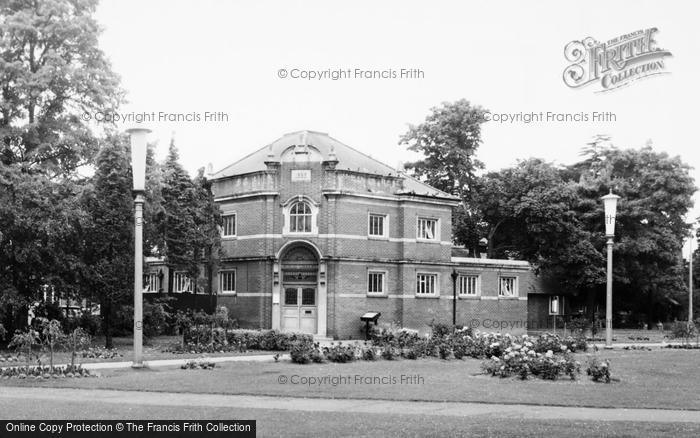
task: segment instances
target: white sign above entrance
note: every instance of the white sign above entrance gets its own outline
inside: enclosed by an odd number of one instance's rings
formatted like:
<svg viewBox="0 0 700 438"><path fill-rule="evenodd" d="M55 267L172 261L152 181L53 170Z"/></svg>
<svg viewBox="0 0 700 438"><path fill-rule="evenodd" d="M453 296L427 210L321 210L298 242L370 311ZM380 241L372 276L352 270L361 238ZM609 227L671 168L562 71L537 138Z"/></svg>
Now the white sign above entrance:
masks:
<svg viewBox="0 0 700 438"><path fill-rule="evenodd" d="M300 170L296 169L298 170L291 170L291 181L294 182L307 181L311 181L311 171L310 169L306 169Z"/></svg>

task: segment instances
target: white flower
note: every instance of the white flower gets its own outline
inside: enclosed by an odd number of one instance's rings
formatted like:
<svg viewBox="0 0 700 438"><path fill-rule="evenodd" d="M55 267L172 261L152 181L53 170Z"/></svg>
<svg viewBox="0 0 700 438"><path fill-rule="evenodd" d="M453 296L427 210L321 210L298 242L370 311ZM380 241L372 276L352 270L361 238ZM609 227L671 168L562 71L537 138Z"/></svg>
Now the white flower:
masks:
<svg viewBox="0 0 700 438"><path fill-rule="evenodd" d="M553 357L553 353L552 350L548 350L545 355L545 356L549 358Z"/></svg>

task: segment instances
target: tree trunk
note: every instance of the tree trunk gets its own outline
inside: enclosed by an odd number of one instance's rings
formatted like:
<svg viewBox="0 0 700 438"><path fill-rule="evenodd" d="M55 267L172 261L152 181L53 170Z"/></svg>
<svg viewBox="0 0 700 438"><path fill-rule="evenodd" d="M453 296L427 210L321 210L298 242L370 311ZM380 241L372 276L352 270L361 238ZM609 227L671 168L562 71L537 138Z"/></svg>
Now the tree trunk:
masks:
<svg viewBox="0 0 700 438"><path fill-rule="evenodd" d="M108 299L103 301L101 308L102 324L102 328L105 338L105 348L109 349L113 348L113 341L111 329L111 303Z"/></svg>

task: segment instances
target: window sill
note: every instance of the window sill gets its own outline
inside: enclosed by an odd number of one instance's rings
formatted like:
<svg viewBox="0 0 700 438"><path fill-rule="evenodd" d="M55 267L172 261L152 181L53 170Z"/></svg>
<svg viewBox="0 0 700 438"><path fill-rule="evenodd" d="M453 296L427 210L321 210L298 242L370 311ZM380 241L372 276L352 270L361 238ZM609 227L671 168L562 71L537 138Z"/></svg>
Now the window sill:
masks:
<svg viewBox="0 0 700 438"><path fill-rule="evenodd" d="M431 239L417 238L416 241L418 243L434 244L438 244L442 243L438 240L436 239Z"/></svg>
<svg viewBox="0 0 700 438"><path fill-rule="evenodd" d="M368 239L369 240L389 241L389 236L367 235Z"/></svg>
<svg viewBox="0 0 700 438"><path fill-rule="evenodd" d="M367 298L388 298L388 295L385 293L373 293L367 292L366 295Z"/></svg>
<svg viewBox="0 0 700 438"><path fill-rule="evenodd" d="M520 298L517 296L498 296L498 299L501 300L517 300Z"/></svg>
<svg viewBox="0 0 700 438"><path fill-rule="evenodd" d="M236 240L238 236L236 235L231 235L229 236L221 236L221 239L224 240Z"/></svg>
<svg viewBox="0 0 700 438"><path fill-rule="evenodd" d="M478 295L458 295L458 299L463 300L480 300L482 296Z"/></svg>
<svg viewBox="0 0 700 438"><path fill-rule="evenodd" d="M219 292L218 295L225 296L235 296L238 294L234 291L232 292Z"/></svg>
<svg viewBox="0 0 700 438"><path fill-rule="evenodd" d="M438 299L440 298L439 294L429 294L431 295L425 294L415 294L415 298L418 299Z"/></svg>

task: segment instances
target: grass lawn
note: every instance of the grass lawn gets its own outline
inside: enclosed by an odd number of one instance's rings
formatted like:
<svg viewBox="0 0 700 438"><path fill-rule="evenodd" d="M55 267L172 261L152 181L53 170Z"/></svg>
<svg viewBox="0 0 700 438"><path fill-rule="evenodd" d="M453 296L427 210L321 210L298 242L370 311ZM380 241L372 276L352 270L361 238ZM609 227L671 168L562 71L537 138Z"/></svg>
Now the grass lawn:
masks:
<svg viewBox="0 0 700 438"><path fill-rule="evenodd" d="M143 352L144 360L172 359L183 358L192 358L201 357L203 354L191 353L180 353L176 354L162 351L167 347L181 342L181 337L177 336L163 336L145 341L143 347ZM76 361L80 363L105 362L114 362L131 361L133 358L133 337L115 337L113 340L114 347L119 355L112 358L89 358L77 357ZM243 353L237 352L213 353L208 353L207 356L232 356L243 355L274 354L275 352L259 350L251 350ZM63 351L54 352L54 364L63 364L70 363L71 353ZM93 339L92 347L104 347L105 344L104 337ZM0 362L0 366L6 366L25 365L22 361L18 362ZM48 364L49 358L48 353L41 353L41 360L43 364ZM5 354L14 354L14 351L4 351L0 350L0 358Z"/></svg>
<svg viewBox="0 0 700 438"><path fill-rule="evenodd" d="M497 418L489 416L465 417L437 417L379 413L375 414L335 413L328 415L312 412L260 409L237 409L233 412L230 408L132 405L121 405L87 402L58 403L43 400L17 401L7 406L2 406L0 418L17 420L38 418L36 412L41 412L42 419L157 419L255 419L257 423L257 436L265 437L328 436L379 437L414 437L429 436L454 437L461 436L538 437L543 436L564 437L637 436L653 436L696 437L700 435L700 425L638 422L587 422L564 420L526 420L514 418Z"/></svg>
<svg viewBox="0 0 700 438"><path fill-rule="evenodd" d="M607 384L593 382L583 373L577 381L563 380L555 381L502 379L481 375L481 360L444 361L437 359L382 361L370 362L362 361L346 364L319 364L299 365L288 362L272 363L225 363L211 371L164 368L137 371L130 369L111 370L103 372L102 378L41 381L0 380L0 385L20 385L139 390L202 393L247 394L304 397L359 398L401 400L483 402L490 403L518 403L546 405L645 408L700 409L700 351L670 350L657 349L653 351L616 351L599 353L600 357L611 359L612 376L620 381ZM334 387L332 382L305 384L305 380L335 377L337 383ZM401 376L413 376L413 380L401 382ZM585 363L585 355L578 355L579 360Z"/></svg>

